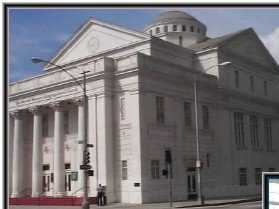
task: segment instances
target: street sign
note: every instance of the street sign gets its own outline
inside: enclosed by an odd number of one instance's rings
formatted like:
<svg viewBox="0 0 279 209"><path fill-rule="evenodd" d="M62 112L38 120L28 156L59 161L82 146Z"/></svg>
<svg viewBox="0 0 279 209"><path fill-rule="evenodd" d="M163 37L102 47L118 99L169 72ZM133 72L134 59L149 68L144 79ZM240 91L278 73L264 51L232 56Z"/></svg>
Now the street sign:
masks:
<svg viewBox="0 0 279 209"><path fill-rule="evenodd" d="M77 181L78 179L78 172L76 171L72 172L71 173L71 180L73 181Z"/></svg>
<svg viewBox="0 0 279 209"><path fill-rule="evenodd" d="M83 170L87 170L91 169L92 166L90 165L80 165L80 169Z"/></svg>
<svg viewBox="0 0 279 209"><path fill-rule="evenodd" d="M89 176L94 176L94 170L89 170L87 171L88 175Z"/></svg>
<svg viewBox="0 0 279 209"><path fill-rule="evenodd" d="M90 148L94 147L93 144L87 144L87 147L91 147Z"/></svg>

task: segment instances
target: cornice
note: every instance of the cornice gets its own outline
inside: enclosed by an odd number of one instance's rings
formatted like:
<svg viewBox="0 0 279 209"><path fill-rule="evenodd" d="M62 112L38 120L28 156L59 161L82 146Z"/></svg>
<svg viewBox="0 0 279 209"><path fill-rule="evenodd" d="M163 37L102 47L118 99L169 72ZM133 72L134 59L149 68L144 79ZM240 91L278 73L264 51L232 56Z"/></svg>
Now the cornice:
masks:
<svg viewBox="0 0 279 209"><path fill-rule="evenodd" d="M61 82L59 82L45 86L40 87L31 89L29 90L19 92L15 94L9 95L9 99L15 99L19 97L27 97L36 94L40 94L46 92L52 91L56 89L60 89L68 85L70 88L71 86L74 88L79 88L79 87L75 85L75 81L72 79ZM104 78L105 74L104 70L100 72L90 75L89 74L87 78L87 82L88 82L93 79L100 79ZM77 80L82 81L82 77Z"/></svg>
<svg viewBox="0 0 279 209"><path fill-rule="evenodd" d="M261 105L271 105L277 108L279 108L279 101L277 102L273 101L270 99L266 99L264 98L251 95L236 91L232 89L227 88L222 86L223 87L219 87L219 92L226 97L230 97L238 99L251 103L251 102L254 103Z"/></svg>

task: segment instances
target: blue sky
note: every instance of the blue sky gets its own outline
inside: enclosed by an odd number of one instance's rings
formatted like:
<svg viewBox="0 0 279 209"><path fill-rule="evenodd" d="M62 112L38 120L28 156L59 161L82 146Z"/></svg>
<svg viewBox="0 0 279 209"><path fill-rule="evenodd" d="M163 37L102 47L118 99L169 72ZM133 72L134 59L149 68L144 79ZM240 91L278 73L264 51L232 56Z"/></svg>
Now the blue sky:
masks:
<svg viewBox="0 0 279 209"><path fill-rule="evenodd" d="M148 8L110 9L106 8L100 9L75 9L71 8L65 9L9 9L9 16L9 80L14 81L22 79L42 73L42 66L32 64L30 58L35 56L46 59L50 59L65 42L89 17L141 31L156 16L161 12L167 10L181 10L189 13L207 25L208 37L215 37L249 27L253 27L259 36L268 48L279 64L279 8L217 8L212 7L210 8L192 8L188 7L170 8L165 7L163 8Z"/></svg>

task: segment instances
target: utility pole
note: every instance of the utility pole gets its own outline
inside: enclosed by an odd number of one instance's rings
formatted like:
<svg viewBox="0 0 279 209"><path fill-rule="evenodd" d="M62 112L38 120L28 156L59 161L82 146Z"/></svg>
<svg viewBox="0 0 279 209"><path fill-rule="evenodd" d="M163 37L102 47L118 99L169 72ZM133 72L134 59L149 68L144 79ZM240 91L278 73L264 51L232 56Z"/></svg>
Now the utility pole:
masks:
<svg viewBox="0 0 279 209"><path fill-rule="evenodd" d="M80 165L80 169L84 169L83 175L84 179L83 184L83 194L82 209L89 209L90 205L88 201L88 170L92 167L89 165L89 156L88 147L93 147L93 145L92 144L88 144L88 118L88 98L86 92L86 73L91 72L89 71L84 71L81 73L83 76L83 81L82 85L76 77L75 77L64 68L61 66L44 59L36 58L33 57L31 60L34 64L41 63L46 63L55 66L59 68L69 75L75 82L83 91L83 95L84 109L83 107L84 120L83 141L81 141L81 144L83 152L83 165Z"/></svg>
<svg viewBox="0 0 279 209"><path fill-rule="evenodd" d="M204 203L202 192L201 183L201 163L200 156L199 139L199 132L198 117L198 113L197 96L197 79L195 75L194 80L194 93L195 111L195 121L196 139L196 170L197 174L198 192L198 201L199 201L202 206Z"/></svg>

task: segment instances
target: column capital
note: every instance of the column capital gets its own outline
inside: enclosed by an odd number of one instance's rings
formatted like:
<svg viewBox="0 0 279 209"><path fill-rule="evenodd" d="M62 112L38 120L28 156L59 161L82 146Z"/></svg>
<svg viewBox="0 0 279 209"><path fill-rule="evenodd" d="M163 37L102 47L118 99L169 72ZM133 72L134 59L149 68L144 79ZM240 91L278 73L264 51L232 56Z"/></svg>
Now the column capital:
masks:
<svg viewBox="0 0 279 209"><path fill-rule="evenodd" d="M83 106L84 104L84 98L83 97L80 97L73 99L73 103L79 106Z"/></svg>
<svg viewBox="0 0 279 209"><path fill-rule="evenodd" d="M24 116L24 111L20 110L17 110L10 112L10 115L14 118L18 119L22 118L23 114Z"/></svg>
<svg viewBox="0 0 279 209"><path fill-rule="evenodd" d="M41 106L36 106L29 108L29 110L32 114L36 115L40 113L41 111Z"/></svg>
<svg viewBox="0 0 279 209"><path fill-rule="evenodd" d="M63 106L62 102L54 102L49 105L49 106L56 111L62 111L64 106Z"/></svg>

